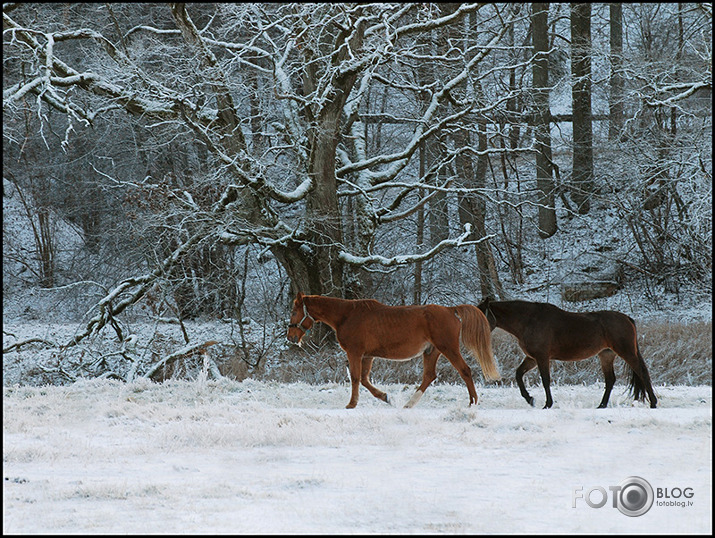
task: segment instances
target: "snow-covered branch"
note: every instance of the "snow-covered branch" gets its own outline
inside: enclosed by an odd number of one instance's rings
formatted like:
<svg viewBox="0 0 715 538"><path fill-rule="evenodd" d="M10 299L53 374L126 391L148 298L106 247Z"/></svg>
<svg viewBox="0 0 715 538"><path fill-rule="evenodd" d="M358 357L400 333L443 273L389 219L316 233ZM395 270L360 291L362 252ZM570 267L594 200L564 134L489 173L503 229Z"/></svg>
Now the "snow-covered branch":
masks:
<svg viewBox="0 0 715 538"><path fill-rule="evenodd" d="M503 37L510 28L510 24L504 24L486 45L466 63L459 73L444 84L441 89L433 94L428 106L417 125L410 141L398 152L386 155L380 155L344 166L335 171L338 177L365 169L371 169L370 174L372 183L388 181L396 176L407 164L410 158L419 147L422 141L445 126L453 123L473 111L474 103L470 103L462 109L435 122L434 119L440 106L450 99L450 92L460 84L465 81L478 63L482 61L491 50ZM390 164L385 169L378 171L371 170L383 164Z"/></svg>
<svg viewBox="0 0 715 538"><path fill-rule="evenodd" d="M143 375L144 378L150 378L161 368L170 364L176 360L196 352L205 355L208 347L218 344L220 342L213 340L204 342L192 344L185 346L153 364ZM216 376L217 368L211 368L212 373Z"/></svg>
<svg viewBox="0 0 715 538"><path fill-rule="evenodd" d="M676 91L681 92L666 98L658 98L652 97L645 100L646 104L652 107L665 106L672 106L676 103L691 96L701 90L712 89L712 80L707 80L699 82L675 84L657 88L659 94Z"/></svg>
<svg viewBox="0 0 715 538"><path fill-rule="evenodd" d="M65 347L72 347L88 336L99 331L117 315L141 299L160 276L167 273L188 251L207 238L207 232L201 231L191 237L177 248L159 264L157 268L152 271L141 276L128 278L122 281L94 306L99 311L88 323L84 332L75 336ZM124 299L118 299L123 295ZM116 298L117 302L113 304Z"/></svg>
<svg viewBox="0 0 715 538"><path fill-rule="evenodd" d="M29 344L36 343L42 344L49 347L57 347L57 344L53 341L47 340L42 338L33 337L16 342L2 349L3 354L8 353L13 350L18 350L19 348Z"/></svg>
<svg viewBox="0 0 715 538"><path fill-rule="evenodd" d="M213 138L208 130L204 128L184 114L183 119L206 144L217 158L230 169L235 176L240 180L243 186L252 188L257 193L266 195L275 200L284 203L292 203L305 198L314 183L310 177L305 178L293 191L282 191L274 187L260 174L250 175L244 168L239 160L240 155L232 156L228 154L214 142ZM236 191L229 185L222 197L217 203L217 207L224 207L229 203L236 200Z"/></svg>
<svg viewBox="0 0 715 538"><path fill-rule="evenodd" d="M361 256L357 256L341 250L339 255L340 259L346 263L357 266L366 266L377 264L387 267L401 266L430 259L447 248L475 245L494 237L494 234L485 236L477 240L466 240L472 233L471 228L471 224L466 223L464 232L458 238L443 240L426 252L421 254L398 255L389 258L379 255Z"/></svg>

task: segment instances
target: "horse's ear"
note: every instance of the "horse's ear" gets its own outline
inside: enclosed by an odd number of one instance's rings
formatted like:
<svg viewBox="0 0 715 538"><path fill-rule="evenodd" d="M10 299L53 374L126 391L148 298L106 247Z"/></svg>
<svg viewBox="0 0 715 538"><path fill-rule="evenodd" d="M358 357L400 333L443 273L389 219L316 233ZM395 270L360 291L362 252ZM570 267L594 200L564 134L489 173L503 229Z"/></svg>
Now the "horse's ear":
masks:
<svg viewBox="0 0 715 538"><path fill-rule="evenodd" d="M302 302L303 295L301 291L298 291L296 296L296 300L300 302L301 300Z"/></svg>

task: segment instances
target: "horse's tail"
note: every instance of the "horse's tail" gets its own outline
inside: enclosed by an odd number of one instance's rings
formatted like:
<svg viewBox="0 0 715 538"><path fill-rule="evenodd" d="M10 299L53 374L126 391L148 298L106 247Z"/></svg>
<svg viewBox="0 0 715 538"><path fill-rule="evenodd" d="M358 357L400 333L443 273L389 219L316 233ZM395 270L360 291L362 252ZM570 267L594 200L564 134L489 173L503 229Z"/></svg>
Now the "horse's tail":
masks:
<svg viewBox="0 0 715 538"><path fill-rule="evenodd" d="M634 399L643 402L648 393L647 394L646 386L641 377L637 374L635 369L631 367L631 374L629 384L629 388ZM633 326L634 332L635 348L639 367L642 374L648 384L651 383L647 367L640 351L637 340L635 321L629 317L629 319Z"/></svg>
<svg viewBox="0 0 715 538"><path fill-rule="evenodd" d="M645 387L640 377L636 374L635 370L631 368L631 374L629 384L629 388L634 399L642 402L645 400L646 392ZM638 353L638 358L642 370L644 367L644 361L639 351Z"/></svg>
<svg viewBox="0 0 715 538"><path fill-rule="evenodd" d="M476 307L472 305L460 305L455 307L456 313L461 320L462 326L460 334L460 342L465 349L474 357L478 360L483 373L486 379L491 380L497 380L501 379L492 351L490 326L484 314Z"/></svg>

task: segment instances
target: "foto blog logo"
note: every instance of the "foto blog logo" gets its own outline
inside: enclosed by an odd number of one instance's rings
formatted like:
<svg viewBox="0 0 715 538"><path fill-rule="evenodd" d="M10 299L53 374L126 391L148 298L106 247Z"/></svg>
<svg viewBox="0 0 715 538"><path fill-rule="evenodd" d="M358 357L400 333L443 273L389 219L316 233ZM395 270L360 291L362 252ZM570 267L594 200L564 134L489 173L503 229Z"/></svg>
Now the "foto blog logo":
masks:
<svg viewBox="0 0 715 538"><path fill-rule="evenodd" d="M609 486L612 498L612 507L617 509L625 515L632 517L643 515L651 508L654 500L654 492L652 486L643 478L632 476L625 479L615 486ZM601 486L594 486L584 492L582 486L573 488L572 507L576 508L579 498L592 508L602 508L608 501L608 492Z"/></svg>
<svg viewBox="0 0 715 538"><path fill-rule="evenodd" d="M668 499L657 502L658 506L676 506L685 507L694 505L691 500L677 500L681 498L692 499L694 493L692 488L658 488L654 489L648 481L640 477L630 476L614 486L608 486L608 492L603 486L595 486L586 490L581 486L574 487L572 497L572 507L577 508L577 501L582 501L591 508L602 508L608 503L610 490L611 506L617 509L623 514L630 517L640 516L648 512L656 499Z"/></svg>

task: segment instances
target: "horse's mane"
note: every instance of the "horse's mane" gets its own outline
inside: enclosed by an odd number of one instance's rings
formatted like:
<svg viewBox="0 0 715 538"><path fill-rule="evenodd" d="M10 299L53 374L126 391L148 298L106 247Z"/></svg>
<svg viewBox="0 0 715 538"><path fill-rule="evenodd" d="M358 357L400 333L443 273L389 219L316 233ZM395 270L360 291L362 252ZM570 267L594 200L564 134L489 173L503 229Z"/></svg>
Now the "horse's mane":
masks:
<svg viewBox="0 0 715 538"><path fill-rule="evenodd" d="M354 308L363 308L369 310L374 310L388 306L374 299L352 299L352 300L326 296L311 296L325 303L339 304L352 306ZM310 295L305 297L311 297Z"/></svg>
<svg viewBox="0 0 715 538"><path fill-rule="evenodd" d="M370 310L382 307L387 306L374 299L357 299L352 302L357 306L363 306Z"/></svg>

